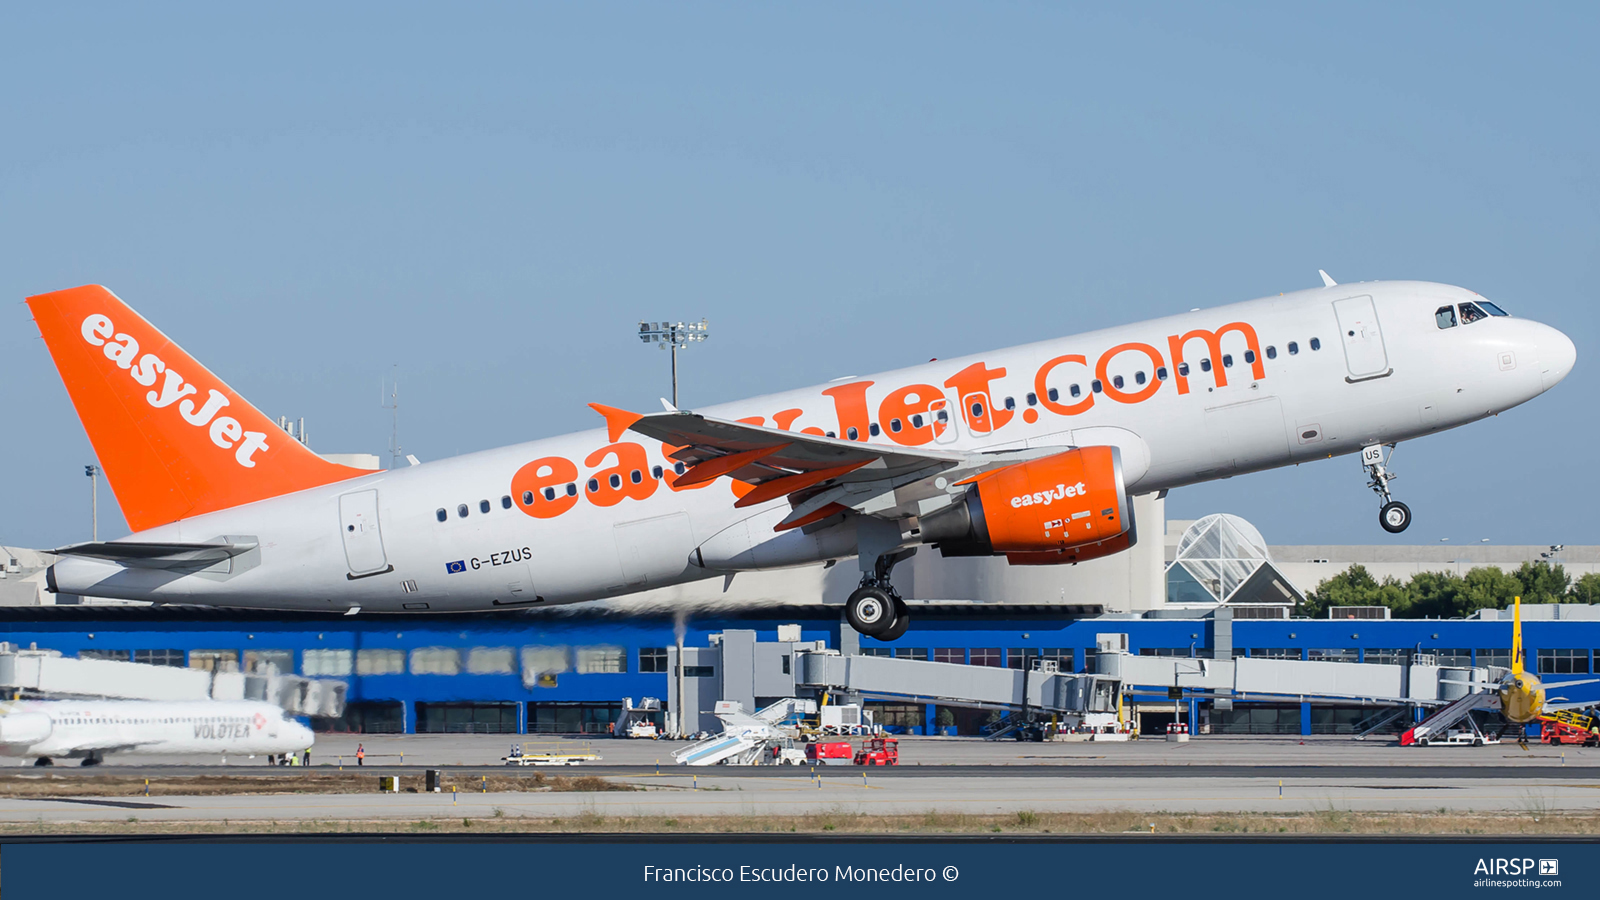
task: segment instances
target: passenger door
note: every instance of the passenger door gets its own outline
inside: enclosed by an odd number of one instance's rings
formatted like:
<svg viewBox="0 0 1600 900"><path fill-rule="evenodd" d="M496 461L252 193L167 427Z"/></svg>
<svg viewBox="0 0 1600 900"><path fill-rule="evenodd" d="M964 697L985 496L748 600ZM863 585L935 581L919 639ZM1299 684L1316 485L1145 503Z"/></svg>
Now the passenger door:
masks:
<svg viewBox="0 0 1600 900"><path fill-rule="evenodd" d="M340 529L349 568L349 578L355 578L391 571L392 567L388 566L379 526L378 505L378 494L376 490L366 490L343 495L339 497Z"/></svg>
<svg viewBox="0 0 1600 900"><path fill-rule="evenodd" d="M1337 301L1333 304L1339 327L1349 374L1347 380L1352 381L1378 377L1389 374L1386 351L1373 302L1369 295Z"/></svg>

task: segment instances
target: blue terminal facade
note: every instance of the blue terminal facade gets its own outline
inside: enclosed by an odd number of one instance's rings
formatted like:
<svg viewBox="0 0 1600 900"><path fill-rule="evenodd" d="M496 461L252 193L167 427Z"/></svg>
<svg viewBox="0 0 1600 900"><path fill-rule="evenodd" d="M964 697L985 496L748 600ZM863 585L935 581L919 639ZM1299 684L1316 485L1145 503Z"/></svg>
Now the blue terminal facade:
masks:
<svg viewBox="0 0 1600 900"><path fill-rule="evenodd" d="M259 672L268 663L279 671L346 681L349 711L343 719L312 722L320 731L477 732L516 734L606 734L624 698L668 697L667 649L676 639L672 618L557 611L463 616L334 616L164 608L65 606L0 608L0 639L77 656ZM1132 654L1213 657L1215 629L1212 619L1110 617L1066 619L1036 609L964 611L920 610L911 632L889 644L861 638L860 652L979 665L1023 667L1029 658L1056 658L1064 671L1093 671L1097 633L1127 633ZM1509 665L1512 625L1508 620L1233 620L1231 655L1357 662L1404 662L1411 651L1437 654L1441 665ZM1212 733L1289 734L1346 733L1375 710L1355 705L1235 702L1233 710L1215 710L1204 700L1186 699L1185 719ZM1600 683L1559 690L1561 681L1588 678L1600 662L1600 619L1524 622L1528 659L1557 697L1600 701ZM800 607L686 618L684 646L707 646L711 635L727 629L755 629L758 640L775 641L778 624L797 623L803 640L840 648L840 623L830 608ZM941 710L928 703L877 703L879 720L895 731L979 733L990 710ZM1130 695L1136 711L1146 706L1144 730L1164 728L1175 708L1163 687ZM719 675L692 665L687 678Z"/></svg>

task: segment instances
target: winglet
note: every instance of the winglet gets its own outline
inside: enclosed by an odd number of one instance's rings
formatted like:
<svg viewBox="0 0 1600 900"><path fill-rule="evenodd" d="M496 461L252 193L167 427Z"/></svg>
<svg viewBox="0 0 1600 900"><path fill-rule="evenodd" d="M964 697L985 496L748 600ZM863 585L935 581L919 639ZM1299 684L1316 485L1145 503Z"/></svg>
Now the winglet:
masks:
<svg viewBox="0 0 1600 900"><path fill-rule="evenodd" d="M1318 269L1319 273L1325 287L1330 287L1337 286L1337 282L1329 276L1325 270Z"/></svg>
<svg viewBox="0 0 1600 900"><path fill-rule="evenodd" d="M1523 651L1520 617L1520 594L1514 597L1512 664L1513 676L1520 679L1525 671L1525 663Z"/></svg>
<svg viewBox="0 0 1600 900"><path fill-rule="evenodd" d="M591 402L589 406L604 417L606 421L609 441L615 443L628 428L645 416L640 414Z"/></svg>

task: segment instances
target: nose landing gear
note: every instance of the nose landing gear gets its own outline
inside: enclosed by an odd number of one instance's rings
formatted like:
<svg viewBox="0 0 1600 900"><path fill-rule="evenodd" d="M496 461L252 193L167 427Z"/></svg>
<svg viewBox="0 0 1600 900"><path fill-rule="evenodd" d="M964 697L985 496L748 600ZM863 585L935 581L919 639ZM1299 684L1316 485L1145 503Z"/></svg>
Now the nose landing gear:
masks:
<svg viewBox="0 0 1600 900"><path fill-rule="evenodd" d="M1372 444L1362 449L1362 463L1371 478L1368 485L1383 501L1379 516L1380 525L1388 532L1397 534L1406 530L1411 523L1412 515L1408 506L1402 502L1393 500L1389 488L1389 483L1399 476L1387 469L1386 462L1391 459L1396 444ZM1383 452L1386 445L1389 451L1387 455Z"/></svg>

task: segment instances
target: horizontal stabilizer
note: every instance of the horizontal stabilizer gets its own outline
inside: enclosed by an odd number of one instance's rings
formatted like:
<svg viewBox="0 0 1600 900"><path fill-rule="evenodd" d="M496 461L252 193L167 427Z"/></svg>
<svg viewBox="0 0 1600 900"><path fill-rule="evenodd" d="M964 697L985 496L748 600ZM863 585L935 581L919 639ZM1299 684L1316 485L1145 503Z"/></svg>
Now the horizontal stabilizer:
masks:
<svg viewBox="0 0 1600 900"><path fill-rule="evenodd" d="M57 555L88 557L111 561L127 567L163 569L205 567L243 554L257 548L258 542L244 542L185 543L177 542L88 542L70 545L50 551Z"/></svg>

